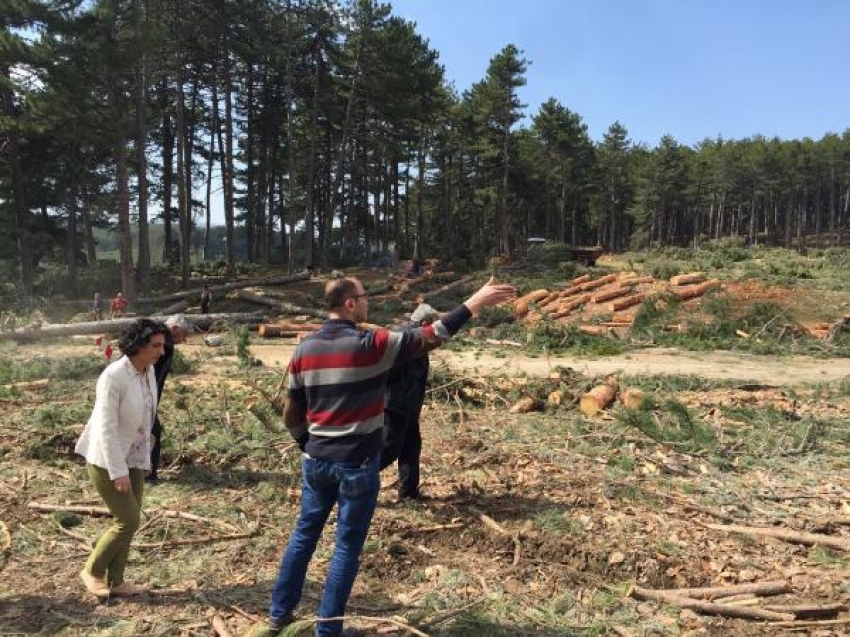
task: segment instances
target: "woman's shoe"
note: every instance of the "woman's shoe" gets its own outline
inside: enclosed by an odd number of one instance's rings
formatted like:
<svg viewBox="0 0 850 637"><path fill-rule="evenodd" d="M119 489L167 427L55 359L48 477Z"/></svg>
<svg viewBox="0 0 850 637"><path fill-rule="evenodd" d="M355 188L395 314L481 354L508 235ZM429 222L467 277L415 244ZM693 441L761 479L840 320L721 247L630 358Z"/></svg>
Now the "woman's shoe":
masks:
<svg viewBox="0 0 850 637"><path fill-rule="evenodd" d="M125 597L143 595L149 591L145 586L138 585L128 581L125 581L120 584L111 587L111 594L114 596L123 596Z"/></svg>
<svg viewBox="0 0 850 637"><path fill-rule="evenodd" d="M87 590L93 595L101 599L109 598L111 592L104 578L98 578L83 569L79 575Z"/></svg>

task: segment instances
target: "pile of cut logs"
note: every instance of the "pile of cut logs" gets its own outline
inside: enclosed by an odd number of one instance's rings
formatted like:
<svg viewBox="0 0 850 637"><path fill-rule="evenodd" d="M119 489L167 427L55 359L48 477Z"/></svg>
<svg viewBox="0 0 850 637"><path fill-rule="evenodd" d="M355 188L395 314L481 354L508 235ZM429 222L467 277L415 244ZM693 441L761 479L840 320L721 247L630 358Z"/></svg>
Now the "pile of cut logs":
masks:
<svg viewBox="0 0 850 637"><path fill-rule="evenodd" d="M640 276L633 272L622 272L605 275L594 279L587 274L571 280L562 288L553 290L543 289L534 290L514 301L514 315L532 324L545 317L562 322L571 320L570 316L578 316L581 310L595 306L614 314L638 305L648 298L650 291L666 290L681 301L699 297L710 291L721 288L721 284L717 279L706 280L702 273L693 273L674 276L667 283L663 282L661 287L652 276ZM610 321L580 326L581 331L592 334L605 334L631 325L633 317L615 316Z"/></svg>

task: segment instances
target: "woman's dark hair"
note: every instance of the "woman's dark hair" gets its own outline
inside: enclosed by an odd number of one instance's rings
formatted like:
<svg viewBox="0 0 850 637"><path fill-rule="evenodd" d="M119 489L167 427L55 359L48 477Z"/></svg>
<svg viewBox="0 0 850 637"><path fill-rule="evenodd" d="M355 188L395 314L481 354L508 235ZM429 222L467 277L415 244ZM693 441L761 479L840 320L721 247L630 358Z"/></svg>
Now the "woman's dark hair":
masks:
<svg viewBox="0 0 850 637"><path fill-rule="evenodd" d="M123 333L118 342L118 346L120 350L125 356L130 357L134 355L143 347L150 342L151 338L157 334L162 334L164 337L168 331L164 323L149 319L143 318L137 320Z"/></svg>

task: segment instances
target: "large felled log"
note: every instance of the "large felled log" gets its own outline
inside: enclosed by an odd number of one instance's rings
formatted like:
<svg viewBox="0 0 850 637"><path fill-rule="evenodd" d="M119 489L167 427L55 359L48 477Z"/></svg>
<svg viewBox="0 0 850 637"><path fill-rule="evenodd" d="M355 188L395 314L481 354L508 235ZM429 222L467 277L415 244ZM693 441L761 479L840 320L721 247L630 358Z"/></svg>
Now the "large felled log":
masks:
<svg viewBox="0 0 850 637"><path fill-rule="evenodd" d="M794 615L789 613L781 613L754 608L733 606L720 603L708 602L685 597L680 595L675 591L662 591L646 589L634 585L629 595L639 600L649 600L677 606L681 608L687 608L703 614L722 616L726 617L764 621L788 621L794 619Z"/></svg>
<svg viewBox="0 0 850 637"><path fill-rule="evenodd" d="M585 274L575 278L569 282L569 287L578 286L591 280L591 274Z"/></svg>
<svg viewBox="0 0 850 637"><path fill-rule="evenodd" d="M309 280L311 276L309 272L306 271L296 274L236 281L221 285L209 287L212 293L225 292L242 288L256 286L267 286L284 285L290 283ZM198 288L190 290L154 297L141 298L137 299L137 303L149 303L153 304L173 302L185 299L199 298L203 288Z"/></svg>
<svg viewBox="0 0 850 637"><path fill-rule="evenodd" d="M711 529L762 537L769 537L782 540L791 543L812 546L817 545L843 551L850 551L850 540L823 534L803 532L780 528L770 527L754 527L735 525L707 524L706 526Z"/></svg>
<svg viewBox="0 0 850 637"><path fill-rule="evenodd" d="M549 291L545 289L538 289L519 298L514 301L514 315L518 318L524 317L528 314L530 305L548 296L549 295Z"/></svg>
<svg viewBox="0 0 850 637"><path fill-rule="evenodd" d="M684 274L674 276L669 279L671 285L678 286L696 284L705 281L705 277L703 273L698 272L694 273Z"/></svg>
<svg viewBox="0 0 850 637"><path fill-rule="evenodd" d="M18 341L23 342L55 337L107 334L108 335L119 334L141 317L127 317L103 321L95 321L55 325L47 324L35 329L26 328L9 332L0 332L0 341ZM195 315L186 316L196 328L206 329L216 322L231 322L243 324L257 324L269 321L267 311L256 313L226 313ZM162 316L150 316L155 320L162 320Z"/></svg>
<svg viewBox="0 0 850 637"><path fill-rule="evenodd" d="M315 323L308 323L286 322L276 321L273 323L260 324L258 331L260 336L263 336L265 331L270 331L270 336L274 330L280 331L303 332L308 332L315 331L321 328L323 324Z"/></svg>
<svg viewBox="0 0 850 637"><path fill-rule="evenodd" d="M327 318L327 312L314 308L309 308L296 305L261 295L246 289L242 289L237 292L237 298L245 301L267 306L278 310L285 313L311 316L321 318Z"/></svg>
<svg viewBox="0 0 850 637"><path fill-rule="evenodd" d="M262 324L258 326L258 335L262 338L303 338L305 335L314 333L314 330L306 331L301 331L285 329L281 329L279 326L272 324Z"/></svg>
<svg viewBox="0 0 850 637"><path fill-rule="evenodd" d="M623 288L616 288L612 290L608 290L603 292L598 292L591 297L591 301L598 304L599 303L629 294L632 290L628 287Z"/></svg>
<svg viewBox="0 0 850 637"><path fill-rule="evenodd" d="M646 294L638 293L614 301L608 305L608 311L615 312L623 310L643 302L646 298Z"/></svg>
<svg viewBox="0 0 850 637"><path fill-rule="evenodd" d="M721 281L714 279L696 285L686 286L678 288L671 288L670 291L678 300L686 300L704 295L707 292L721 287Z"/></svg>
<svg viewBox="0 0 850 637"><path fill-rule="evenodd" d="M605 383L594 387L580 398L580 409L583 414L587 416L592 416L604 409L612 403L617 392L618 386L617 380L613 377L609 377Z"/></svg>
<svg viewBox="0 0 850 637"><path fill-rule="evenodd" d="M587 291L595 289L612 282L616 281L618 275L614 274L613 274L603 276L598 279L590 281L583 283L580 287L582 291Z"/></svg>

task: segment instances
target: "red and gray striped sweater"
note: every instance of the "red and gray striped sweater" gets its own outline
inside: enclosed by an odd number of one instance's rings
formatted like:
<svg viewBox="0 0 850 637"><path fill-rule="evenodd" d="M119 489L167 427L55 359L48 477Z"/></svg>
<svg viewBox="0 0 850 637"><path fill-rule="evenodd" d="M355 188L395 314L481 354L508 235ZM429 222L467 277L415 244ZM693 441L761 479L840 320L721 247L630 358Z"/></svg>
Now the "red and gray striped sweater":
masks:
<svg viewBox="0 0 850 637"><path fill-rule="evenodd" d="M307 420L300 430L289 430L297 438L309 431L305 452L314 458L338 462L360 462L381 452L383 438L382 432L388 371L395 365L426 354L450 338L472 315L462 304L443 319L425 327L397 332L382 328L374 331L358 330L353 322L341 319L328 319L318 332L304 340L296 349L289 365L289 399L304 407Z"/></svg>

